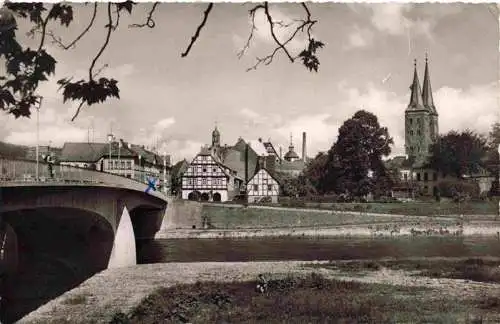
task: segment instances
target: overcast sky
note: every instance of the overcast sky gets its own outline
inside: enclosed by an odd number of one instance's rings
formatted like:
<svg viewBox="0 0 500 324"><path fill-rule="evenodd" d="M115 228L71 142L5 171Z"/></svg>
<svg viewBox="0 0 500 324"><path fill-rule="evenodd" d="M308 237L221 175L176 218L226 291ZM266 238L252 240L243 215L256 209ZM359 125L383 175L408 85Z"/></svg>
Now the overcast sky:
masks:
<svg viewBox="0 0 500 324"><path fill-rule="evenodd" d="M189 57L181 58L180 53L184 51L201 18L207 4L160 4L154 18L157 26L153 29L129 29L130 22L142 23L152 4L143 3L135 6L133 15L122 14L119 29L112 34L109 46L97 65L109 64L101 75L114 77L119 81L121 99L85 108L75 122L69 121L76 108L76 104L63 104L56 80L67 76L85 77L90 62L105 39L106 4L101 4L93 31L85 36L74 50L64 51L47 41L48 49L58 60L55 77L41 87L40 92L45 97L40 116L40 144L62 145L66 141L87 141L89 128L93 123L95 141L104 142L111 125L116 136L135 143L149 145L157 138L174 160L194 157L201 145L210 143L212 130L217 121L223 143L233 145L240 136L247 139L269 139L286 150L291 132L299 146L302 130L308 133L308 156L314 156L319 150L327 150L335 140L339 126L359 109L365 109L376 114L395 140L393 153L402 154L404 142L404 112L409 100L409 87L413 73L413 59L417 57L421 83L423 79L425 51L429 54L434 99L439 113L440 133L468 128L486 133L494 121L498 120L498 20L484 4L310 4L311 14L318 22L314 30L315 37L327 45L319 54L321 65L318 73L311 73L298 63L292 64L281 54L273 63L250 72L245 70L255 63L255 56L266 56L273 46L263 15L257 15L257 30L250 49L241 60L236 55L243 46L250 31L248 11L252 4L216 4ZM36 144L35 118L15 120L12 116L0 115L0 139L19 144ZM55 22L48 26L68 43L84 29L90 18L92 5L74 4L76 18L69 29L59 27ZM285 21L302 17L303 13L297 4L275 4L270 11L276 18ZM18 34L24 44L34 45L37 41L23 37L28 25L21 21ZM296 52L305 46L300 37L291 46Z"/></svg>

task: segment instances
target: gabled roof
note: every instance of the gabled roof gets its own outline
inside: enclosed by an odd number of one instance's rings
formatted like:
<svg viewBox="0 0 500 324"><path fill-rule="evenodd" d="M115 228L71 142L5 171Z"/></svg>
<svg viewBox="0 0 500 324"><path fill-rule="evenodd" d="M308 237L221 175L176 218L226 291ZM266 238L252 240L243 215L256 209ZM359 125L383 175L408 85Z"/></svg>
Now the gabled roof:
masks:
<svg viewBox="0 0 500 324"><path fill-rule="evenodd" d="M109 148L109 144L101 143L64 143L59 160L63 162L96 162L105 154L106 148Z"/></svg>
<svg viewBox="0 0 500 324"><path fill-rule="evenodd" d="M171 174L173 178L180 176L178 175L184 172L185 172L189 165L189 163L185 159L176 163L172 168Z"/></svg>
<svg viewBox="0 0 500 324"><path fill-rule="evenodd" d="M415 59L414 68L414 74L413 81L410 87L411 93L410 97L410 101L407 108L407 111L414 111L425 110L423 103L422 97L422 93L418 76L417 69L417 64Z"/></svg>
<svg viewBox="0 0 500 324"><path fill-rule="evenodd" d="M282 179L274 172L272 172L268 169L264 167L260 167L262 168L258 168L254 174L249 178L249 182L250 181L257 175L259 171L263 170L268 173L271 178L273 178L280 186Z"/></svg>

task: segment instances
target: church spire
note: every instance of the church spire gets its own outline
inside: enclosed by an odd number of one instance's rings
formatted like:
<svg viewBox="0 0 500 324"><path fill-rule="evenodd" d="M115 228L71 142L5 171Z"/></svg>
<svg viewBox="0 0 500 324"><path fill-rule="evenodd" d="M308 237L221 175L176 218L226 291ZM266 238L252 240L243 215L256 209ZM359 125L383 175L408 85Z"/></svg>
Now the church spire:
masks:
<svg viewBox="0 0 500 324"><path fill-rule="evenodd" d="M432 91L429 73L428 60L427 54L426 52L425 63L425 71L423 85L423 89L422 93L423 101L424 106L431 112L433 113L437 113L434 105Z"/></svg>
<svg viewBox="0 0 500 324"><path fill-rule="evenodd" d="M410 110L419 110L424 109L422 98L422 94L418 77L417 68L417 62L415 58L414 63L414 75L412 84L410 87L411 93L410 102L408 106L409 111Z"/></svg>

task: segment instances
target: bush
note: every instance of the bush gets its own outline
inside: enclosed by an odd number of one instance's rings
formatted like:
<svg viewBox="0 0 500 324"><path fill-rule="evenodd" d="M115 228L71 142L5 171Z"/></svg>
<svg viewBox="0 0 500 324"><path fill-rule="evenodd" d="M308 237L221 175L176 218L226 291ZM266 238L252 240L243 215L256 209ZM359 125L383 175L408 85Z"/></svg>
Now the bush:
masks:
<svg viewBox="0 0 500 324"><path fill-rule="evenodd" d="M445 180L440 182L438 186L440 193L442 197L452 198L456 202L460 201L464 201L473 198L479 198L479 186L475 183L468 182L461 180Z"/></svg>

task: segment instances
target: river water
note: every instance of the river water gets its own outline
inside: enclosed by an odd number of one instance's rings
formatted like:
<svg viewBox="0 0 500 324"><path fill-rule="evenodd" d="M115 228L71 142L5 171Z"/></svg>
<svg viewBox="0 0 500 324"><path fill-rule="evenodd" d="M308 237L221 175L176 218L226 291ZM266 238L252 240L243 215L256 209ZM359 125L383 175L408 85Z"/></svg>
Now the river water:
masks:
<svg viewBox="0 0 500 324"><path fill-rule="evenodd" d="M137 241L138 263L189 262L217 261L222 262L288 260L337 260L422 257L463 257L486 256L500 257L500 242L495 237L456 237L452 238L424 237L413 238L409 237L391 238L312 238L289 237L285 238L207 239L165 239L141 241Z"/></svg>

